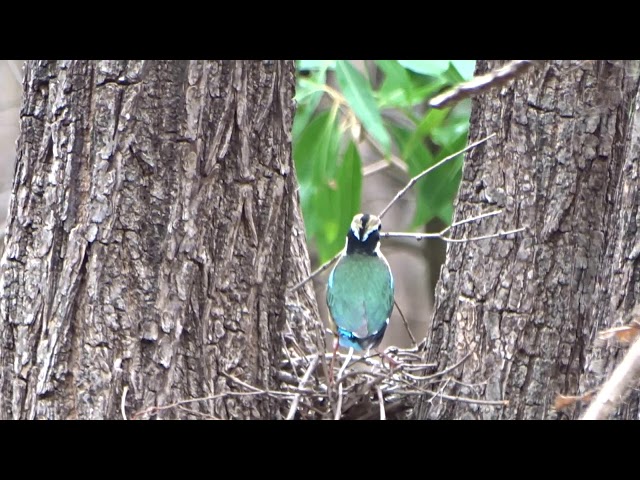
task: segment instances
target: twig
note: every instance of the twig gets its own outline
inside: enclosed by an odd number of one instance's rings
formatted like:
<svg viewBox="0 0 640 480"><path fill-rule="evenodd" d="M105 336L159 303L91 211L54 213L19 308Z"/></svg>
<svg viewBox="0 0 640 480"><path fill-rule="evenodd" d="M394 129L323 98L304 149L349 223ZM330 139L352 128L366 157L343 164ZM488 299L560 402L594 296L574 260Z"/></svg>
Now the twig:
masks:
<svg viewBox="0 0 640 480"><path fill-rule="evenodd" d="M627 396L632 388L635 386L635 382L640 375L640 340L636 340L623 359L613 372L609 380L603 385L595 399L592 402L582 418L584 420L590 420L607 419L617 408Z"/></svg>
<svg viewBox="0 0 640 480"><path fill-rule="evenodd" d="M350 361L354 351L353 347L351 347L348 354L346 359L338 373L337 379L338 387L338 400L334 419L339 420L341 416L341 412L343 395L343 386L341 380L345 369Z"/></svg>
<svg viewBox="0 0 640 480"><path fill-rule="evenodd" d="M416 182L429 173L440 166L461 154L466 152L485 142L497 134L494 133L469 145L463 149L451 155L446 157L423 171L419 174L410 179L406 186L398 192L385 208L381 212L377 217L382 218L393 204L409 190Z"/></svg>
<svg viewBox="0 0 640 480"><path fill-rule="evenodd" d="M266 394L272 394L275 392L261 391L253 391L249 392L227 392L210 396L191 399L187 399L175 402L167 405L153 406L137 412L132 417L134 419L144 414L154 414L160 411L181 406L190 403L208 401L226 397L229 396L252 396ZM290 396L293 394L285 394ZM278 393L284 393L283 391Z"/></svg>
<svg viewBox="0 0 640 480"><path fill-rule="evenodd" d="M362 168L362 176L364 177L385 169L389 167L391 163L384 159L375 162Z"/></svg>
<svg viewBox="0 0 640 480"><path fill-rule="evenodd" d="M403 189L401 189L377 217L382 218L392 205L401 197L419 180L424 176L448 161L466 152L487 141L497 134L494 133L469 145L463 149L439 161L411 179ZM328 268L342 255L344 250L336 254L333 258L321 266L304 279L288 290L289 294L294 292L306 283ZM387 233L381 233L380 237L388 236L392 236ZM433 237L433 234L423 234L425 239L430 235ZM412 235L397 234L393 236L410 236Z"/></svg>
<svg viewBox="0 0 640 480"><path fill-rule="evenodd" d="M439 232L443 235L448 231L457 226L472 222L478 220L492 216L500 214L504 211L500 209L498 210L492 211L477 215L473 217L454 222L450 225Z"/></svg>
<svg viewBox="0 0 640 480"><path fill-rule="evenodd" d="M465 356L461 357L463 358L457 362L453 365L444 369L444 370L435 373L429 376L424 377L424 380L428 380L434 378L443 376L457 368L461 365L471 356L472 352L468 352Z"/></svg>
<svg viewBox="0 0 640 480"><path fill-rule="evenodd" d="M430 390L424 389L417 389L415 390L397 390L393 392L402 395L417 395L430 394L436 397L436 396L446 400L457 401L465 403L469 403L482 405L505 406L509 406L509 400L503 400L493 401L487 400L475 399L467 397L455 396L448 395Z"/></svg>
<svg viewBox="0 0 640 480"><path fill-rule="evenodd" d="M429 106L433 108L443 108L453 103L458 102L471 96L483 93L493 88L504 84L510 80L515 78L532 66L535 62L528 60L515 60L496 70L483 75L475 77L469 81L461 83L449 90L435 97L429 101Z"/></svg>
<svg viewBox="0 0 640 480"><path fill-rule="evenodd" d="M321 356L315 355L311 363L305 372L298 386L299 389L303 389L306 383L318 364ZM294 418L297 407L301 397L301 393L297 393L294 397L290 409L286 418L287 420L291 420Z"/></svg>
<svg viewBox="0 0 640 480"><path fill-rule="evenodd" d="M287 357L287 359L293 367L293 360L290 354L289 349L290 348L284 348L285 354ZM294 374L297 378L299 382L300 378L298 374L297 369L294 368L293 371ZM281 336L283 340L285 346L286 344L286 338L285 334L281 332ZM287 320L287 325L289 328L289 330L291 330L289 325Z"/></svg>
<svg viewBox="0 0 640 480"><path fill-rule="evenodd" d="M127 420L126 412L125 408L126 398L129 388L126 384L123 389L123 391L120 404L121 414L124 420Z"/></svg>
<svg viewBox="0 0 640 480"><path fill-rule="evenodd" d="M225 372L221 371L220 373L227 378L252 391L252 392L270 395L276 396L280 396L291 397L292 393L262 389L251 385ZM240 393L242 392L228 392L225 394L231 394ZM249 391L244 393L250 393ZM225 395L224 393L219 395Z"/></svg>
<svg viewBox="0 0 640 480"><path fill-rule="evenodd" d="M287 293L292 293L299 289L303 285L331 266L338 258L342 255L343 251L340 251L330 260L321 266L313 272L307 277L292 287Z"/></svg>
<svg viewBox="0 0 640 480"><path fill-rule="evenodd" d="M394 300L394 304L396 307L401 317L406 330L411 340L414 347L418 344L417 343L410 329L407 321L404 315L395 299Z"/></svg>
<svg viewBox="0 0 640 480"><path fill-rule="evenodd" d="M377 393L380 407L380 420L386 420L386 417L384 405L384 401L382 391L380 386L378 385L376 388Z"/></svg>
<svg viewBox="0 0 640 480"><path fill-rule="evenodd" d="M496 232L496 233L479 236L473 237L468 237L457 239L452 238L448 237L441 237L442 241L453 243L460 243L465 242L476 241L503 236L506 236L524 231L527 227L521 227L516 229Z"/></svg>
<svg viewBox="0 0 640 480"><path fill-rule="evenodd" d="M412 238L419 241L428 238L438 238L444 241L451 242L462 242L490 238L507 235L520 232L527 228L523 227L507 231L502 231L492 234L482 236L457 239L445 236L452 228L502 213L502 210L495 210L466 219L455 222L448 226L438 232L426 233L400 232L381 232L379 237L386 238Z"/></svg>
<svg viewBox="0 0 640 480"><path fill-rule="evenodd" d="M376 149L381 156L386 157L388 156L388 160L384 160L390 165L393 165L403 172L407 173L409 169L407 163L393 154L393 153L386 154L384 150L374 138L374 137L366 131L366 135L368 139L370 144Z"/></svg>

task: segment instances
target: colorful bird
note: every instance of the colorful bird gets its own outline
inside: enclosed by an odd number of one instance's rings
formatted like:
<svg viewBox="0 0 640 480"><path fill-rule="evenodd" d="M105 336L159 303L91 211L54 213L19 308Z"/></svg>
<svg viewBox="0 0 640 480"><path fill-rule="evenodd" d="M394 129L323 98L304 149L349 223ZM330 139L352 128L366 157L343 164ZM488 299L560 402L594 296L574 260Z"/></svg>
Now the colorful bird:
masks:
<svg viewBox="0 0 640 480"><path fill-rule="evenodd" d="M327 286L327 303L331 318L334 324L338 341L335 346L334 355L339 345L361 351L377 347L384 336L394 304L394 283L392 273L388 263L380 250L380 234L381 222L377 216L361 213L354 216L348 233L345 247L337 263L330 274Z"/></svg>

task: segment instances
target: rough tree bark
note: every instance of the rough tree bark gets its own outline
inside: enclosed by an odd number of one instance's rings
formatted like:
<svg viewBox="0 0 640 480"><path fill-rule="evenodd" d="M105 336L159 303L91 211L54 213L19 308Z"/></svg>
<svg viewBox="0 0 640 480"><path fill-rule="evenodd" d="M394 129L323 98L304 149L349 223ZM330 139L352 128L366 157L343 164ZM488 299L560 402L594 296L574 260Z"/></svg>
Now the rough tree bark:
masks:
<svg viewBox="0 0 640 480"><path fill-rule="evenodd" d="M588 61L584 62L546 61L500 90L485 94L474 101L471 123L470 142L494 132L498 137L467 155L456 211L456 220L493 208L502 208L505 214L459 230L458 234L474 235L525 225L529 229L512 240L497 239L449 245L436 294L436 310L425 354L442 369L472 352L463 366L455 371L443 391L451 395L477 396L487 400L509 400L507 408L425 398L418 400L413 418L548 419L578 417L586 406L579 402L561 413L553 408L556 394L582 395L602 384L627 349L596 341L597 332L612 325L635 305L640 291L640 238L638 234L640 109L639 62ZM637 389L617 415L637 419L639 398ZM501 62L478 62L479 73L499 67Z"/></svg>
<svg viewBox="0 0 640 480"><path fill-rule="evenodd" d="M170 418L208 415L217 418L279 418L283 407L267 396L226 396L153 412L149 407L164 406L180 400L246 391L234 378L260 388L274 388L288 321L302 343L315 341L309 318L318 313L310 286L297 293L295 313L285 305L285 289L308 275L308 260L290 150L295 68L292 61L33 61L26 64L20 138L0 287L0 418L121 418L121 400L127 416Z"/></svg>

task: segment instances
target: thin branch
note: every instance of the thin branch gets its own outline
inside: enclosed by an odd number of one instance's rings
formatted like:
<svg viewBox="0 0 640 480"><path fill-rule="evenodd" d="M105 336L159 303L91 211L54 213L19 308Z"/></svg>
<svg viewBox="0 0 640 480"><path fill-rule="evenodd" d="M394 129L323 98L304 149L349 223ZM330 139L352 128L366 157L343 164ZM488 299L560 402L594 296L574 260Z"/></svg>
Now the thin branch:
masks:
<svg viewBox="0 0 640 480"><path fill-rule="evenodd" d="M293 367L293 360L290 354L289 348L284 348L285 354L289 362ZM283 340L283 344L286 345L286 338L285 334L281 331L281 337ZM294 367L293 372L298 379L298 383L300 379L300 378L296 369ZM286 322L289 329L290 330L291 330L290 326L288 324L288 320L287 322ZM295 343L295 339L293 339L294 341Z"/></svg>
<svg viewBox="0 0 640 480"><path fill-rule="evenodd" d="M510 235L512 234L519 233L526 230L527 227L520 227L520 228L504 231L502 230L496 233L473 237L452 238L450 237L442 236L438 233L422 233L400 232L381 232L379 237L392 238L412 238L418 241L429 238L437 238L450 243L462 243L472 241L476 241Z"/></svg>
<svg viewBox="0 0 640 480"><path fill-rule="evenodd" d="M298 388L303 389L310 376L313 372L318 364L321 356L315 355L311 363L299 383ZM290 409L286 418L288 420L292 420L294 417L302 394L298 393L294 397Z"/></svg>
<svg viewBox="0 0 640 480"><path fill-rule="evenodd" d="M487 141L497 134L494 133L469 145L463 149L443 159L425 170L411 179L403 189L399 191L389 203L381 212L377 217L382 218L393 204L409 190L416 182L429 173L457 156L466 152Z"/></svg>
<svg viewBox="0 0 640 480"><path fill-rule="evenodd" d="M448 395L430 390L424 389L417 389L415 390L398 390L394 391L395 394L406 395L416 395L431 394L435 397L439 397L443 399L448 400L481 405L504 406L509 406L509 400L500 400L496 401L476 399L467 397L456 396Z"/></svg>
<svg viewBox="0 0 640 480"><path fill-rule="evenodd" d="M407 321L403 313L398 304L394 298L394 304L396 307L401 317L406 330L411 340L414 347L417 345L415 338L412 333Z"/></svg>
<svg viewBox="0 0 640 480"><path fill-rule="evenodd" d="M351 347L348 354L346 359L339 371L337 376L338 390L338 400L334 419L338 421L341 417L341 413L343 396L343 386L341 381L344 371L349 363L353 354L354 349Z"/></svg>
<svg viewBox="0 0 640 480"><path fill-rule="evenodd" d="M420 240L428 238L435 238L446 239L445 235L454 227L473 222L482 219L500 214L504 211L502 210L496 210L477 215L473 217L455 222L439 231L439 232L424 233L402 232L380 232L380 238L412 238L416 240Z"/></svg>
<svg viewBox="0 0 640 480"><path fill-rule="evenodd" d="M127 420L126 412L125 408L126 398L129 388L126 384L123 389L123 391L120 404L121 414L124 420Z"/></svg>
<svg viewBox="0 0 640 480"><path fill-rule="evenodd" d="M330 260L321 266L313 272L307 277L291 288L287 293L293 293L306 283L331 266L341 255L343 251L340 251Z"/></svg>
<svg viewBox="0 0 640 480"><path fill-rule="evenodd" d="M387 168L392 164L384 159L375 162L362 168L362 176L365 177Z"/></svg>
<svg viewBox="0 0 640 480"><path fill-rule="evenodd" d="M208 401L223 398L229 396L252 396L266 394L271 394L274 392L262 391L253 391L249 392L227 392L210 396L191 399L187 399L175 402L171 404L149 407L143 410L137 412L131 417L134 419L144 414L154 414L158 412L190 403ZM290 396L292 394L286 394Z"/></svg>
<svg viewBox="0 0 640 480"><path fill-rule="evenodd" d="M582 418L584 420L590 420L607 419L618 407L624 400L635 385L637 380L640 375L640 340L637 339L625 356L620 364L616 368L607 382L603 385L595 399L592 402Z"/></svg>
<svg viewBox="0 0 640 480"><path fill-rule="evenodd" d="M437 372L429 376L423 378L426 380L434 378L443 376L457 368L461 365L471 356L472 352L473 351L469 352L465 355L457 362L453 365L449 367L446 368L440 372Z"/></svg>
<svg viewBox="0 0 640 480"><path fill-rule="evenodd" d="M485 218L496 215L500 214L504 211L500 209L501 210L496 210L477 215L469 218L454 222L450 225L439 232L443 235L454 227L468 223Z"/></svg>
<svg viewBox="0 0 640 480"><path fill-rule="evenodd" d="M483 93L497 86L503 85L509 81L519 76L536 62L528 60L515 60L500 68L483 75L478 76L466 82L461 83L449 90L435 97L429 101L429 106L433 108L443 108L449 105L460 101L466 98Z"/></svg>
<svg viewBox="0 0 640 480"><path fill-rule="evenodd" d="M252 392L276 396L292 397L293 394L285 392L262 389L251 385L225 372L221 371L220 373L227 378L252 391ZM243 393L241 392L227 392L227 394ZM250 392L243 392L246 393L252 393ZM219 395L225 395L224 393Z"/></svg>
<svg viewBox="0 0 640 480"><path fill-rule="evenodd" d="M465 237L458 239L447 237L440 237L443 241L451 243L460 243L472 241L476 241L504 236L506 236L524 231L527 227L521 227L519 228L505 231L501 231L491 234L473 237Z"/></svg>
<svg viewBox="0 0 640 480"><path fill-rule="evenodd" d="M401 197L419 180L424 176L448 161L466 152L487 141L497 134L494 133L469 145L463 149L443 159L425 170L411 179L403 189L399 191L378 216L382 218L392 205ZM304 279L292 287L287 293L291 294L312 279L330 267L342 255L343 251L340 251L330 260L321 266ZM389 233L381 233L380 237L391 236ZM396 234L393 236L412 236L409 234ZM433 236L433 234L424 234L424 238L429 238L427 235ZM449 240L442 238L446 241L455 241ZM466 224L466 221L461 222ZM483 216L490 216L490 214ZM472 221L473 219L467 220Z"/></svg>
<svg viewBox="0 0 640 480"><path fill-rule="evenodd" d="M389 153L387 162L391 165L395 166L400 170L405 173L407 173L409 169L407 163L392 153ZM370 144L375 148L382 157L388 157L384 150L374 138L373 136L366 132L367 139L368 139Z"/></svg>
<svg viewBox="0 0 640 480"><path fill-rule="evenodd" d="M378 397L380 412L380 420L386 420L386 415L384 405L384 401L382 391L380 386L378 385L376 388L377 393Z"/></svg>

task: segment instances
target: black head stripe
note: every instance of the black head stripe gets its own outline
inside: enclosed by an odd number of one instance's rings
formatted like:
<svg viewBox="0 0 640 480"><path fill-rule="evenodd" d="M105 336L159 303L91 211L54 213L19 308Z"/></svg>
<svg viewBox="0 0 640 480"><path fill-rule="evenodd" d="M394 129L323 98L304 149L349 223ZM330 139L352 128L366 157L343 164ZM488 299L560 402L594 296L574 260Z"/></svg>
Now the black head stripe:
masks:
<svg viewBox="0 0 640 480"><path fill-rule="evenodd" d="M368 223L370 219L370 215L368 213L364 213L361 219L360 234L360 239L362 239L368 227Z"/></svg>

